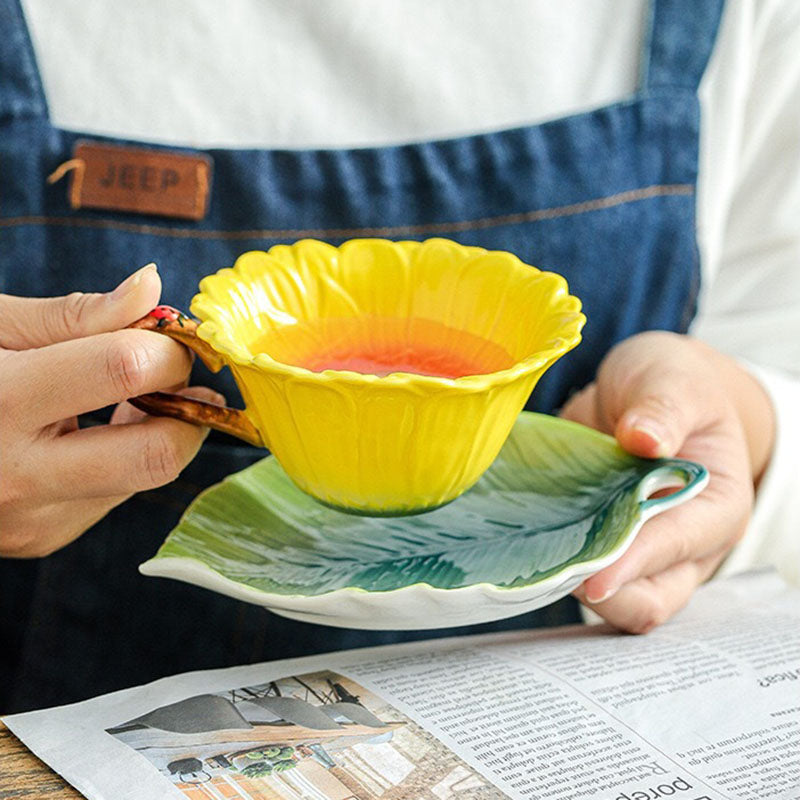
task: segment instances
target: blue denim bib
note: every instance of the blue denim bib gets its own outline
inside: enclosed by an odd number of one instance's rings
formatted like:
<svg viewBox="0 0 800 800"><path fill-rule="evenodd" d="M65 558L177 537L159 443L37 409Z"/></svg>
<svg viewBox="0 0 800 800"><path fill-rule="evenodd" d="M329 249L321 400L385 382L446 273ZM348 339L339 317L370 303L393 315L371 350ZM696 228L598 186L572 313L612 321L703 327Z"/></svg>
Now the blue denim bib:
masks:
<svg viewBox="0 0 800 800"><path fill-rule="evenodd" d="M201 276L233 262L239 253L311 236L335 243L354 236L381 236L395 239L445 236L470 245L511 251L529 263L565 274L572 292L582 299L588 320L582 344L554 367L535 389L528 408L553 412L573 390L591 380L601 359L615 343L647 328L685 331L694 314L700 278L694 224L700 118L697 90L716 36L724 0L653 0L638 93L618 103L541 124L466 137L380 148L316 150L211 150L215 171L208 215L201 221L187 223L120 213L70 209L63 183L48 187L44 178L69 157L79 134L53 127L18 0L0 0L0 291L24 296L110 289L137 266L157 261L164 282L163 301L186 309ZM429 636L566 623L579 619L571 598L534 613L476 628L412 634L349 631L293 622L194 587L140 576L135 567L151 555L197 491L264 454L221 439L211 439L175 484L136 496L67 548L39 562L0 561L0 706L5 712L67 702L176 672ZM228 375L211 376L200 368L194 380L218 387L235 405L238 394Z"/></svg>

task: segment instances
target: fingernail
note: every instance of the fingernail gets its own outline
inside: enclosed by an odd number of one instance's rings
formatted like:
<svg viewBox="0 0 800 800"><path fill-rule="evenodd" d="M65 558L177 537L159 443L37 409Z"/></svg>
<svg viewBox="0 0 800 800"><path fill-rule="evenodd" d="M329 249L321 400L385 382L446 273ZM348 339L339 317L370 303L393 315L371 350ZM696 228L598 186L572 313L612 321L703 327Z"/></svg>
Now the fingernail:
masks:
<svg viewBox="0 0 800 800"><path fill-rule="evenodd" d="M113 302L117 302L131 292L139 285L146 274L157 271L156 265L152 263L141 268L129 276L114 289L108 297Z"/></svg>
<svg viewBox="0 0 800 800"><path fill-rule="evenodd" d="M639 435L645 437L651 441L654 451L657 456L665 456L669 454L669 446L667 440L666 432L660 424L652 420L645 418L634 418L627 421L627 425L632 431L636 431Z"/></svg>
<svg viewBox="0 0 800 800"><path fill-rule="evenodd" d="M596 604L601 603L611 598L617 592L619 587L613 587L606 589L606 591L595 596L589 591L585 592L586 601L591 604Z"/></svg>

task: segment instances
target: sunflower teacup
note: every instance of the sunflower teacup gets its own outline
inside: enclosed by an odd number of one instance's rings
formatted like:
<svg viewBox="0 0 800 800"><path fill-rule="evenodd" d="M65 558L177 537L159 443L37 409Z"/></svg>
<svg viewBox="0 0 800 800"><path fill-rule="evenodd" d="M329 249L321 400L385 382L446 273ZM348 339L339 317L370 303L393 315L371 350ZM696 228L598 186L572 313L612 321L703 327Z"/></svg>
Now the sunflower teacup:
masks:
<svg viewBox="0 0 800 800"><path fill-rule="evenodd" d="M245 410L222 408L193 399L159 393L136 398L135 404L151 413L173 416L222 430L270 449L298 487L325 504L350 513L378 516L415 514L447 504L473 485L494 460L538 379L556 360L578 344L585 319L562 277L527 265L509 253L465 246L444 239L396 242L378 239L353 239L337 247L313 239L242 254L233 265L203 279L190 307L200 325L169 307L160 307L135 325L165 333L190 346L214 372L228 365L245 400Z"/></svg>

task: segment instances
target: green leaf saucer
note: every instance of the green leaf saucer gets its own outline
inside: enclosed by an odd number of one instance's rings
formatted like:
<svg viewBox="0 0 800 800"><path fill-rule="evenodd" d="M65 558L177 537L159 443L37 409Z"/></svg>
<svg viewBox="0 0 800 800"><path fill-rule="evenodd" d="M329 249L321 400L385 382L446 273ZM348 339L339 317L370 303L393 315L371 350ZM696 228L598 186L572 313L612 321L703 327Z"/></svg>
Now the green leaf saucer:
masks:
<svg viewBox="0 0 800 800"><path fill-rule="evenodd" d="M354 516L322 506L292 483L274 457L269 457L209 488L195 499L154 557L139 567L144 575L175 578L259 605L286 617L334 626L373 629L422 629L472 624L520 614L553 602L575 589L585 578L612 563L626 551L644 521L697 495L709 481L705 467L685 460L642 460L624 453L611 437L556 417L522 412L498 458L475 486L445 507L417 516L386 518ZM658 488L683 487L668 496L648 499Z"/></svg>

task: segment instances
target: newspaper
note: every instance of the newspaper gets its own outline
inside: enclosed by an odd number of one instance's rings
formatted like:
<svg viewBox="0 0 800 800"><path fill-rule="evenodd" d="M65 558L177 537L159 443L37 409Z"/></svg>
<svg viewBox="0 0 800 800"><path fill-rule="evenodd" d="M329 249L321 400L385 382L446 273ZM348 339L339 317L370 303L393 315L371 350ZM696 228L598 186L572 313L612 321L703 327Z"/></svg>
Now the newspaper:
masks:
<svg viewBox="0 0 800 800"><path fill-rule="evenodd" d="M396 645L220 670L184 674L73 705L7 717L3 721L24 743L90 800L209 798L343 800L354 798L453 800L480 798L638 800L751 798L761 800L800 799L800 590L788 588L774 573L752 573L706 585L674 620L645 636L624 636L604 627L577 627Z"/></svg>

